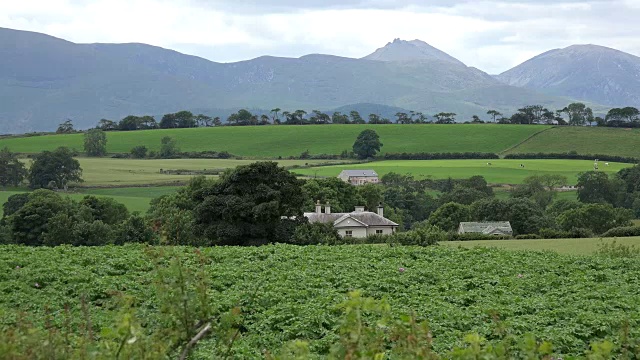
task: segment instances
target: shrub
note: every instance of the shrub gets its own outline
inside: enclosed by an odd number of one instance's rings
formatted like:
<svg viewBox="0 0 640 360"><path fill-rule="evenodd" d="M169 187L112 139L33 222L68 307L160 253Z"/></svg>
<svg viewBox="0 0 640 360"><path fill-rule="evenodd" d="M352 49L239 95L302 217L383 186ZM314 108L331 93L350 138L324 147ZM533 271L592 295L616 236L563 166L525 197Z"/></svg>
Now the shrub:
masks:
<svg viewBox="0 0 640 360"><path fill-rule="evenodd" d="M311 224L308 223L297 226L292 236L289 241L289 243L299 245L306 245L325 244L329 245L342 243L342 239L331 223L313 223Z"/></svg>
<svg viewBox="0 0 640 360"><path fill-rule="evenodd" d="M536 234L522 234L516 236L515 239L541 239L541 236Z"/></svg>
<svg viewBox="0 0 640 360"><path fill-rule="evenodd" d="M478 233L469 233L461 234L453 232L447 235L449 241L464 241L487 240L508 240L513 237L506 235L493 235Z"/></svg>
<svg viewBox="0 0 640 360"><path fill-rule="evenodd" d="M148 150L147 147L143 145L133 147L130 152L132 157L138 159L146 158Z"/></svg>
<svg viewBox="0 0 640 360"><path fill-rule="evenodd" d="M619 227L613 228L607 231L603 234L602 233L602 237L629 237L640 236L640 226L633 226L629 227Z"/></svg>
<svg viewBox="0 0 640 360"><path fill-rule="evenodd" d="M150 244L155 242L155 234L144 218L137 213L134 213L115 229L113 239L114 244L119 245L130 243L146 243Z"/></svg>
<svg viewBox="0 0 640 360"><path fill-rule="evenodd" d="M632 245L619 244L614 240L610 242L601 239L601 241L595 254L601 256L609 257L614 258L623 258L640 257L640 248Z"/></svg>

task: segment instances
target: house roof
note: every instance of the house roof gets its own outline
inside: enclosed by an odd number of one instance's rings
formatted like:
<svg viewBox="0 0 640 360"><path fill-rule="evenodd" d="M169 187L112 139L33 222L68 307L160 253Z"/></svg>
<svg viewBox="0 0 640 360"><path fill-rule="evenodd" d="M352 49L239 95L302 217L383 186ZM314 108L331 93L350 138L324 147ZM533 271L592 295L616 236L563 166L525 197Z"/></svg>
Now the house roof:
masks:
<svg viewBox="0 0 640 360"><path fill-rule="evenodd" d="M512 233L512 228L509 221L505 222L461 222L459 228L460 232L467 233L479 233L490 234L498 232L503 233Z"/></svg>
<svg viewBox="0 0 640 360"><path fill-rule="evenodd" d="M305 213L304 216L307 217L310 223L314 223L318 222L325 223L331 223L335 226L348 219L352 219L357 223L361 225L353 225L357 226L363 226L367 227L372 226L399 226L398 224L373 212L363 212L339 213L326 214L322 213L319 214L314 212L310 213Z"/></svg>
<svg viewBox="0 0 640 360"><path fill-rule="evenodd" d="M340 175L343 175L351 177L378 177L378 174L373 170L343 170Z"/></svg>

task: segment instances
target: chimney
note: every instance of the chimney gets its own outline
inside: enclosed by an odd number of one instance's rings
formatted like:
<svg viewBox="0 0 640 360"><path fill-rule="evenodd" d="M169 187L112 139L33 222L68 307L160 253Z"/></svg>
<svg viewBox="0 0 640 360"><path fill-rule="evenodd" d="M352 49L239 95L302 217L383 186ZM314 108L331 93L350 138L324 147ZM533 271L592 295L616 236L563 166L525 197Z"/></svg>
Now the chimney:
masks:
<svg viewBox="0 0 640 360"><path fill-rule="evenodd" d="M382 217L384 217L384 206L383 208L382 204L379 204L378 208L377 206L377 214Z"/></svg>
<svg viewBox="0 0 640 360"><path fill-rule="evenodd" d="M315 212L316 214L320 214L321 212L321 207L320 200L317 200L315 207Z"/></svg>
<svg viewBox="0 0 640 360"><path fill-rule="evenodd" d="M364 206L355 206L355 212L364 212L365 208Z"/></svg>
<svg viewBox="0 0 640 360"><path fill-rule="evenodd" d="M325 206L325 214L331 214L331 208L329 203L327 202Z"/></svg>

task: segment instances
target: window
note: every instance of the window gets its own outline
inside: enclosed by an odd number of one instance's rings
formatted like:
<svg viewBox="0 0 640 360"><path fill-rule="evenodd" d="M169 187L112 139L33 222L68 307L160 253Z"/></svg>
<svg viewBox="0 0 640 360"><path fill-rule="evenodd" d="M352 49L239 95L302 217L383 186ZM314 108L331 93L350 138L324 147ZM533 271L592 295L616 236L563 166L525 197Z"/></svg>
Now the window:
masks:
<svg viewBox="0 0 640 360"><path fill-rule="evenodd" d="M383 234L383 230L376 230L376 234L382 235Z"/></svg>
<svg viewBox="0 0 640 360"><path fill-rule="evenodd" d="M345 232L345 237L352 237L353 235L352 236L352 231L348 230L346 231Z"/></svg>

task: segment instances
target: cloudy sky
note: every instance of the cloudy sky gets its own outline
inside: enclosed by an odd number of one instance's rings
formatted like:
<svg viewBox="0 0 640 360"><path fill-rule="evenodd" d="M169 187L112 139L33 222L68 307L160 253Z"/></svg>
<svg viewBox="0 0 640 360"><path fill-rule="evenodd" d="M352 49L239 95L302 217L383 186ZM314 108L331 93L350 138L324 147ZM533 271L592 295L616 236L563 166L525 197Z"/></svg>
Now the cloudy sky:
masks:
<svg viewBox="0 0 640 360"><path fill-rule="evenodd" d="M266 54L295 57L311 53L322 53L361 58L395 38L423 40L470 65L491 73L499 73L531 57L547 50L579 43L592 43L616 48L640 56L640 0L379 0L0 0L0 27L42 32L76 42L141 42L168 48L220 62L240 61Z"/></svg>

